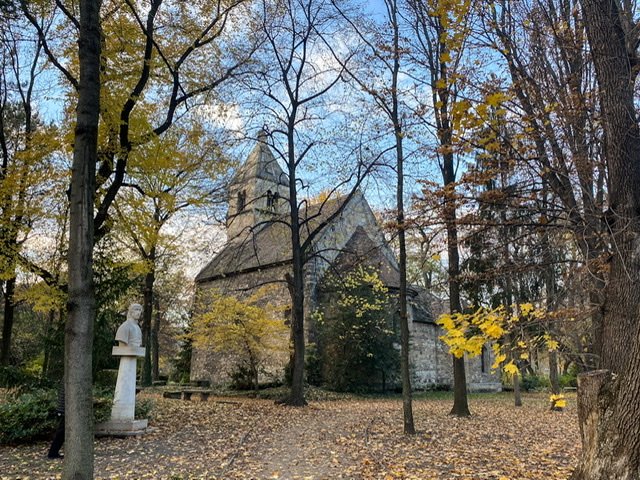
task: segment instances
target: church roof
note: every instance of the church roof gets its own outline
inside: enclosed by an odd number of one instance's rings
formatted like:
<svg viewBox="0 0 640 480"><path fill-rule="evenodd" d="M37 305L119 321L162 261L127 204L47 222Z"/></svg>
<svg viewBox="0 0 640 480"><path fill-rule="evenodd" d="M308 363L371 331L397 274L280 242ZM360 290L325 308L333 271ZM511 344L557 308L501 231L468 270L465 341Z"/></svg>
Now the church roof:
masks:
<svg viewBox="0 0 640 480"><path fill-rule="evenodd" d="M438 315L443 312L438 312L438 307L441 300L436 297L423 288L415 286L411 286L410 288L414 293L411 303L413 308L413 322L422 323L430 323L435 324Z"/></svg>
<svg viewBox="0 0 640 480"><path fill-rule="evenodd" d="M205 282L232 275L288 263L292 260L290 230L288 218L288 213L255 227L251 233L230 240L208 265L206 265L196 277L196 282ZM328 220L343 204L347 200L348 196L340 196L322 203L312 205L300 211L300 219L308 220L301 230L301 237L302 241L323 222Z"/></svg>
<svg viewBox="0 0 640 480"><path fill-rule="evenodd" d="M234 177L231 183L236 183L240 184L245 183L254 178L260 178L277 184L288 185L288 177L279 165L275 157L266 142L266 136L261 133L258 137L258 142Z"/></svg>

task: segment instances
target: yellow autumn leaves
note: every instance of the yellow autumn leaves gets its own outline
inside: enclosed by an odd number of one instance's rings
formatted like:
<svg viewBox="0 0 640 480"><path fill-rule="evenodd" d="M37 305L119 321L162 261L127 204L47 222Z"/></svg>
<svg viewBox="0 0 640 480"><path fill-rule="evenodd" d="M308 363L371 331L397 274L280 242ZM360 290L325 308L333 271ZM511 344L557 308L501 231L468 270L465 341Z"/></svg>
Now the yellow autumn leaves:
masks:
<svg viewBox="0 0 640 480"><path fill-rule="evenodd" d="M564 395L562 394L559 394L555 395L551 395L550 398L550 406L551 410L560 410L566 407L566 399Z"/></svg>
<svg viewBox="0 0 640 480"><path fill-rule="evenodd" d="M449 347L449 352L459 358L466 354L472 357L481 355L484 346L490 344L495 356L495 360L492 366L493 370L500 368L506 373L512 375L519 373L516 360L529 360L529 349L543 345L550 351L558 349L558 342L552 339L548 333L535 336L527 343L524 338L519 339L515 338L515 334L524 323L539 320L545 316L545 312L536 308L530 303L514 304L507 308L503 305L493 309L481 307L470 313L463 313L443 314L437 320L437 324L441 326L446 333L439 338ZM512 342L505 341L508 336L512 338Z"/></svg>
<svg viewBox="0 0 640 480"><path fill-rule="evenodd" d="M234 355L246 362L254 369L258 369L266 357L271 353L279 351L286 351L288 346L288 329L281 316L282 307L268 303L270 288L265 286L246 299L241 300L229 295L224 295L212 291L207 312L195 316L190 337L196 347L211 347L216 351Z"/></svg>
<svg viewBox="0 0 640 480"><path fill-rule="evenodd" d="M361 318L369 312L378 311L382 311L385 307L387 303L387 288L384 284L375 270L358 265L351 273L341 280L341 293L338 302L339 306L353 309L355 314L356 318ZM366 296L359 294L358 289L364 285L370 286L374 295ZM334 284L338 281L334 279Z"/></svg>

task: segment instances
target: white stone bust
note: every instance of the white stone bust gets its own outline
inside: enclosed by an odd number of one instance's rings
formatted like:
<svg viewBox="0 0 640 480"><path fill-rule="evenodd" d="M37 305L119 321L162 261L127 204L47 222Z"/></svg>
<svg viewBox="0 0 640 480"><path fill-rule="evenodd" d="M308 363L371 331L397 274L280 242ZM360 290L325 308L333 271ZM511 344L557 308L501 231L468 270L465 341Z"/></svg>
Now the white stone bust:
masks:
<svg viewBox="0 0 640 480"><path fill-rule="evenodd" d="M143 307L139 304L135 303L130 305L127 314L127 319L119 327L116 334L115 340L119 342L119 346L140 347L142 342L142 333L138 323L143 311Z"/></svg>

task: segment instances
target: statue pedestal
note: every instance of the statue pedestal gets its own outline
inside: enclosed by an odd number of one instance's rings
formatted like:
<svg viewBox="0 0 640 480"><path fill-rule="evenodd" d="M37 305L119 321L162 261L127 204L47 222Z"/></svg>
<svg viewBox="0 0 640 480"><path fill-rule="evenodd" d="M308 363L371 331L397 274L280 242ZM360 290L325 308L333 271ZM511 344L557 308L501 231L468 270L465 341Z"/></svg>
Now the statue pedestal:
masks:
<svg viewBox="0 0 640 480"><path fill-rule="evenodd" d="M117 421L113 419L95 426L95 436L115 436L117 437L141 435L147 432L148 423L148 419L124 421Z"/></svg>
<svg viewBox="0 0 640 480"><path fill-rule="evenodd" d="M137 357L145 356L145 348L140 347L119 346L113 347L112 354L120 357L119 367L110 421L95 426L95 435L112 435L116 436L127 435L135 435L144 433L147 427L148 420L135 420L136 371Z"/></svg>

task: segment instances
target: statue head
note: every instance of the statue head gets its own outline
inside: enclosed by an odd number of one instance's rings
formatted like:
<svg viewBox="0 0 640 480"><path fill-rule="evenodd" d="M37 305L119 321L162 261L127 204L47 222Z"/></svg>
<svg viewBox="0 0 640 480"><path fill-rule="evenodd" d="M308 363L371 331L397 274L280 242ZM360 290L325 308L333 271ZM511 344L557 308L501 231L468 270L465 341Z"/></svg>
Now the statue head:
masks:
<svg viewBox="0 0 640 480"><path fill-rule="evenodd" d="M138 303L134 303L129 306L129 308L127 314L127 320L129 320L133 321L137 323L141 316L143 311L143 307Z"/></svg>
<svg viewBox="0 0 640 480"><path fill-rule="evenodd" d="M116 333L115 339L118 341L120 346L126 345L128 346L137 347L141 346L142 340L142 336L140 327L138 323L143 311L143 307L139 304L135 303L130 305L127 314L127 320L121 324Z"/></svg>

